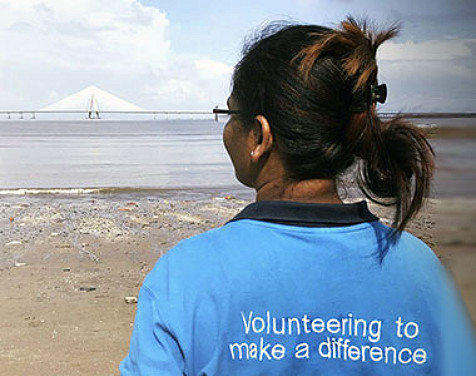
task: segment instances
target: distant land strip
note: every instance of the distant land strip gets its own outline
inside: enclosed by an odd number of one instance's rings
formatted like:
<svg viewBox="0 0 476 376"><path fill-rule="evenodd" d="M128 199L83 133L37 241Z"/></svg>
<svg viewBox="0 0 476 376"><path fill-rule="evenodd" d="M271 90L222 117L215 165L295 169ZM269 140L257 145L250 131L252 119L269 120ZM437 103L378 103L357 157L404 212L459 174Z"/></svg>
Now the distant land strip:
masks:
<svg viewBox="0 0 476 376"><path fill-rule="evenodd" d="M405 113L401 113L379 113L379 117L380 116L384 118L388 118L396 116L401 116L405 118L417 119L418 118L476 118L476 113L470 113L460 112L456 113L448 112L437 113L433 112L425 113L419 113L413 112Z"/></svg>
<svg viewBox="0 0 476 376"><path fill-rule="evenodd" d="M183 110L149 110L131 111L109 110L98 111L80 110L0 110L0 114L33 114L31 113L40 114L87 114L91 112L98 112L101 114L209 114L213 115L212 111L205 111Z"/></svg>
<svg viewBox="0 0 476 376"><path fill-rule="evenodd" d="M388 118L396 116L400 116L413 119L418 118L476 118L476 112L382 112L378 114L383 118ZM99 114L179 114L199 114L204 115L208 114L213 115L212 111L186 110L148 110L132 111L110 110L103 110L105 111L98 110ZM87 114L90 112L95 112L97 111L81 110L0 110L0 114L33 114L31 113L40 114Z"/></svg>

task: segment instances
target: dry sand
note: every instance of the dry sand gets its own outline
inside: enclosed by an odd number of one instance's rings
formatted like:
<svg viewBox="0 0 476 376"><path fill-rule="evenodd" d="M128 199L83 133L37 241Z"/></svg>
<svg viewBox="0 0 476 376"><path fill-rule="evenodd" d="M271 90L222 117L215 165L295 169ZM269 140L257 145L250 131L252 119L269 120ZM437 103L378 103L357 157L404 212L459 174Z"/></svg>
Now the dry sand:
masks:
<svg viewBox="0 0 476 376"><path fill-rule="evenodd" d="M127 353L136 305L125 301L125 297L136 297L143 279L158 258L179 240L221 225L248 203L211 194L194 200L182 200L178 198L160 198L97 196L60 197L56 196L28 196L3 198L0 202L0 281L2 288L0 298L0 376L46 375L116 375L118 364ZM476 215L476 198L431 200L426 211L411 223L409 230L430 244L454 275L473 319L476 319L476 254L475 247ZM387 218L389 214L373 207L374 211Z"/></svg>

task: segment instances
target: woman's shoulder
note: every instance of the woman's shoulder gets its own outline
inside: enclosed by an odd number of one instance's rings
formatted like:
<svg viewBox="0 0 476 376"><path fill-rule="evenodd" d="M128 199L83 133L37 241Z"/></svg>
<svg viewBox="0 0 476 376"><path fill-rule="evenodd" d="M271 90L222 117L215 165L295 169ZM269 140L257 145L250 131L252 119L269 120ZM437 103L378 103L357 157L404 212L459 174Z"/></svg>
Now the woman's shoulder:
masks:
<svg viewBox="0 0 476 376"><path fill-rule="evenodd" d="M431 247L421 239L407 231L404 231L399 235L398 240L395 244L395 251L393 252L393 256L398 257L405 259L405 262L409 262L424 263L437 266L439 267L441 264L437 256Z"/></svg>

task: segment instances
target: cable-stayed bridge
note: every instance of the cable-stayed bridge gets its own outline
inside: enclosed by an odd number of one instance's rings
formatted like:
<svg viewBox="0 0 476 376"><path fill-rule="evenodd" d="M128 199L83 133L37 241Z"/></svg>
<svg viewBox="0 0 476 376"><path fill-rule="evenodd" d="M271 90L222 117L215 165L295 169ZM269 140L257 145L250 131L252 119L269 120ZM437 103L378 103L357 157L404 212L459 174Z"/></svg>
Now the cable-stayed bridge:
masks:
<svg viewBox="0 0 476 376"><path fill-rule="evenodd" d="M90 86L57 102L40 109L4 110L0 110L0 114L4 115L8 119L24 119L31 118L35 119L37 115L43 114L58 115L63 115L76 114L88 119L99 119L104 115L151 115L155 117L159 115L208 115L212 116L212 110L207 111L187 110L147 110L94 86Z"/></svg>
<svg viewBox="0 0 476 376"><path fill-rule="evenodd" d="M192 117L196 115L202 118L207 117L218 119L213 113L212 109L203 111L191 110L146 110L138 106L94 86L90 86L55 103L38 110L29 109L17 110L0 110L3 119L36 119L37 115L78 115L82 118L91 119L101 119L103 115L126 115L129 119L132 117L142 117L145 115L151 115L154 119L160 116ZM424 118L428 119L435 118L476 118L476 113L452 113L448 112L432 113L419 113L415 112L409 113L385 113L378 113L383 118L389 118L399 115L413 119Z"/></svg>

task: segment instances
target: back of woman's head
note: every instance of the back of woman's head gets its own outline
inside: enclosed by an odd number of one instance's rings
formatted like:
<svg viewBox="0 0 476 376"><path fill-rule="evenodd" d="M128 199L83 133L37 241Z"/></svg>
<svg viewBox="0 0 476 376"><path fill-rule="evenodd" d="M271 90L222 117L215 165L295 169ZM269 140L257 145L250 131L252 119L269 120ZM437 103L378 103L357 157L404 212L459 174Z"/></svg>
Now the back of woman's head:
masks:
<svg viewBox="0 0 476 376"><path fill-rule="evenodd" d="M434 166L433 152L422 131L399 117L384 122L376 115L376 101L383 101L385 96L382 87L377 84L376 52L379 45L397 34L396 26L381 32L373 31L365 21L359 22L350 17L336 29L307 25L269 26L258 39L245 47L243 57L235 68L232 93L240 109L240 116L244 124L251 124L256 115L265 115L277 141L277 147L286 169L288 179L298 181L308 179L335 179L358 160L357 182L364 194L372 200L381 204L396 206L394 225L401 231L416 213L429 193L431 178Z"/></svg>

